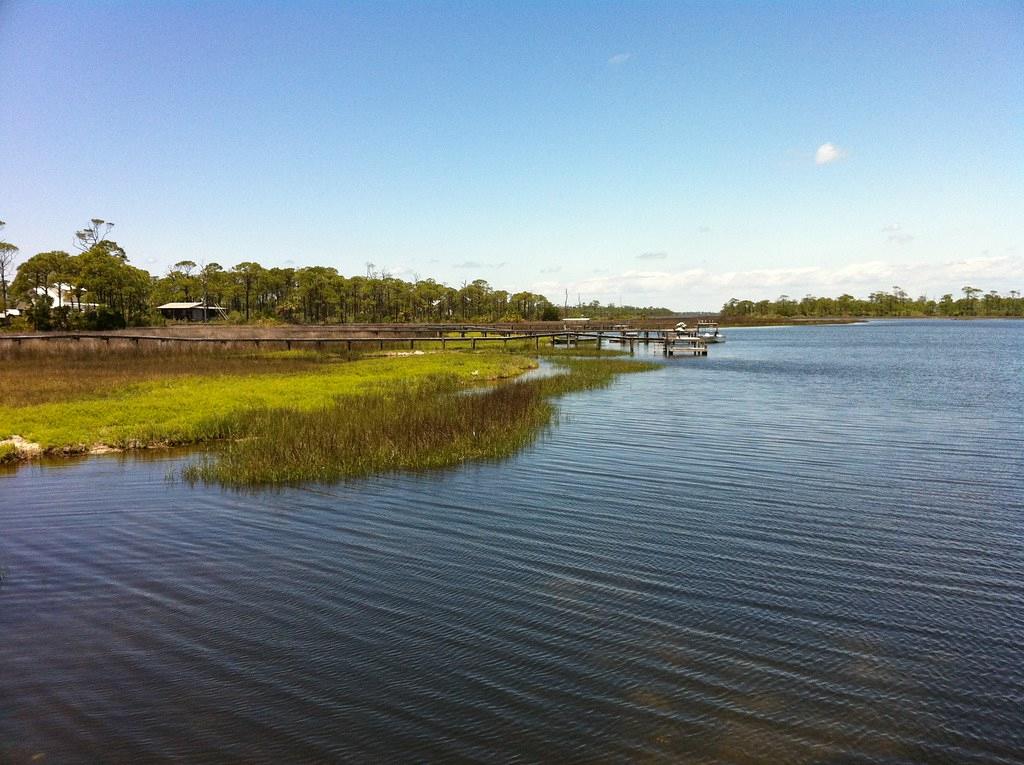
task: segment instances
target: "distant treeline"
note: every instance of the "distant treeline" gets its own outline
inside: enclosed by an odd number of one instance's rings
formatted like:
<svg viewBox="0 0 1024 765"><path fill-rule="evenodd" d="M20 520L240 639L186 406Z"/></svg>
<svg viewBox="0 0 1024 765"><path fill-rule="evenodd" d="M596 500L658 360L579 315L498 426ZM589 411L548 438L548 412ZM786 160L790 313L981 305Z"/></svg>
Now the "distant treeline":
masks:
<svg viewBox="0 0 1024 765"><path fill-rule="evenodd" d="M993 291L985 292L981 289L965 285L961 290L963 296L958 298L949 292L936 300L923 296L912 298L899 287L894 287L892 292L880 291L872 293L865 299L846 294L833 298L808 295L798 300L782 294L777 300L762 300L758 301L731 299L722 308L723 317L880 317L898 316L941 317L976 316L996 317L1005 316L1024 316L1024 299L1016 289L1005 296Z"/></svg>
<svg viewBox="0 0 1024 765"><path fill-rule="evenodd" d="M172 302L198 302L227 309L231 322L271 320L300 323L348 323L552 320L579 314L608 319L671 315L670 309L602 305L596 301L569 307L555 305L545 296L525 291L512 293L492 287L481 278L455 288L431 279L402 280L367 263L366 275L344 276L331 267L267 268L251 260L226 268L215 262L202 265L190 260L177 261L166 275L157 277L129 264L126 252L114 241L107 238L113 224L97 219L75 234L76 254L58 250L39 253L21 262L11 283L7 283L17 247L5 244L6 259L0 272L3 289L1 308L22 308L27 323L38 329L111 328L129 325L140 326L164 321L155 307Z"/></svg>

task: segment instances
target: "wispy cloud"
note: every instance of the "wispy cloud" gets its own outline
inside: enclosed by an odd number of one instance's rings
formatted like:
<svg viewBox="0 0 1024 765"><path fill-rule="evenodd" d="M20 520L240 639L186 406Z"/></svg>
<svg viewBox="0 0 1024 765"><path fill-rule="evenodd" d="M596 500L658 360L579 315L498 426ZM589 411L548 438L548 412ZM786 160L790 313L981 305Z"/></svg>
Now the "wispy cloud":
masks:
<svg viewBox="0 0 1024 765"><path fill-rule="evenodd" d="M882 232L887 234L887 242L892 244L905 245L913 241L916 238L911 234L902 230L901 224L897 223L889 223L882 227Z"/></svg>
<svg viewBox="0 0 1024 765"><path fill-rule="evenodd" d="M540 273L545 274L551 274L558 273L562 270L562 266L553 266L551 267L540 269Z"/></svg>
<svg viewBox="0 0 1024 765"><path fill-rule="evenodd" d="M847 151L831 143L824 143L817 148L814 159L816 164L820 166L832 163L842 159L848 155Z"/></svg>
<svg viewBox="0 0 1024 765"><path fill-rule="evenodd" d="M489 263L470 260L460 263L453 264L453 268L460 269L469 269L473 270L490 269L502 269L506 264L506 262Z"/></svg>
<svg viewBox="0 0 1024 765"><path fill-rule="evenodd" d="M707 225L702 225L698 227L698 232L702 234L706 234L712 231L711 227Z"/></svg>
<svg viewBox="0 0 1024 765"><path fill-rule="evenodd" d="M636 256L636 259L645 261L658 260L662 260L667 258L667 252L657 251L659 252L645 252Z"/></svg>
<svg viewBox="0 0 1024 765"><path fill-rule="evenodd" d="M612 56L608 59L608 64L614 66L620 66L632 58L632 53L622 52L624 53L619 53Z"/></svg>
<svg viewBox="0 0 1024 765"><path fill-rule="evenodd" d="M416 280L417 273L415 269L409 266L399 264L389 266L382 266L378 268L378 272L384 274L394 277Z"/></svg>

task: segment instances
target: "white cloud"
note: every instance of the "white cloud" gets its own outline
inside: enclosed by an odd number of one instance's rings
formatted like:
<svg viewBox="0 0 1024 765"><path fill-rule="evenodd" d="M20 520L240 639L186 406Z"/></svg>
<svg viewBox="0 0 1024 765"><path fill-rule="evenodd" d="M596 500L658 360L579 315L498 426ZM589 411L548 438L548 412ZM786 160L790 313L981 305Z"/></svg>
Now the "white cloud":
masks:
<svg viewBox="0 0 1024 765"><path fill-rule="evenodd" d="M636 259L641 260L662 260L667 258L667 252L645 252L640 254L636 256Z"/></svg>
<svg viewBox="0 0 1024 765"><path fill-rule="evenodd" d="M632 53L619 53L614 55L608 59L608 64L614 66L622 65L627 61L632 58Z"/></svg>
<svg viewBox="0 0 1024 765"><path fill-rule="evenodd" d="M773 299L784 293L796 298L808 294L835 296L847 292L863 298L877 289L889 290L893 284L900 284L909 292L937 297L946 292L956 292L966 283L1003 292L1019 287L1018 280L1024 269L1024 258L1005 255L936 263L932 261L900 262L873 260L848 263L837 267L810 266L802 267L755 269L743 271L712 271L705 268L693 268L679 271L634 269L582 278L576 281L535 283L531 289L551 297L562 294L563 288L588 300L623 302L635 305L661 305L681 310L715 310L732 297L743 299Z"/></svg>
<svg viewBox="0 0 1024 765"><path fill-rule="evenodd" d="M815 163L820 166L824 165L837 161L846 157L849 152L831 143L825 143L818 147L815 153Z"/></svg>

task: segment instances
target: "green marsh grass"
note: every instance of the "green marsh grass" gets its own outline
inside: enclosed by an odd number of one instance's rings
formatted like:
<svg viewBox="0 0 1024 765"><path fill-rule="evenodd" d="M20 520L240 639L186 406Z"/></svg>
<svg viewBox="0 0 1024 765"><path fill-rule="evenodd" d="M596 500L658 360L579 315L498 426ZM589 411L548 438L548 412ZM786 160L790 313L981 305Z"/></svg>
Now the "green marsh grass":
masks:
<svg viewBox="0 0 1024 765"><path fill-rule="evenodd" d="M348 354L331 354L302 351L255 352L251 343L246 345L144 343L137 345L115 339L108 345L96 340L38 342L21 345L0 342L0 409L115 394L126 386L150 380L164 380L192 376L265 374L269 372L295 372L311 370L325 363L349 358Z"/></svg>
<svg viewBox="0 0 1024 765"><path fill-rule="evenodd" d="M428 354L400 357L364 357L302 351L286 353L208 352L129 350L107 354L71 348L65 358L52 351L25 350L7 354L0 366L6 379L0 379L0 391L5 391L0 410L0 440L16 434L50 452L79 452L103 445L117 448L198 443L228 437L232 414L257 409L317 409L339 397L362 394L380 386L442 375L455 375L466 384L514 376L537 364L526 357L489 351ZM5 385L16 386L18 391L5 390ZM11 361L17 361L16 371L11 372Z"/></svg>
<svg viewBox="0 0 1024 765"><path fill-rule="evenodd" d="M606 385L618 374L649 369L653 364L616 358L621 351L556 347L512 338L508 343L478 343L478 351L464 350L413 353L401 344L385 343L388 353L380 355L378 342L364 352L298 350L254 351L251 344L157 345L79 341L0 347L0 441L15 434L51 453L76 453L99 447L129 448L223 442L223 448L207 455L185 473L192 480L214 481L237 486L337 479L391 470L416 470L508 456L537 437L556 415L551 399L563 393ZM511 378L536 365L539 355L567 373L487 387L481 384ZM15 446L0 446L0 464L20 457Z"/></svg>
<svg viewBox="0 0 1024 765"><path fill-rule="evenodd" d="M575 346L552 345L549 338L542 338L539 343L531 338L522 338L513 336L505 339L494 339L478 340L474 350L502 352L546 357L553 356L579 357L583 356L610 357L629 355L627 351L621 350L606 340L599 350L595 341L582 341ZM354 349L363 348L370 352L381 350L391 352L408 352L417 351L429 352L442 350L441 340L417 339L415 343L415 349L411 349L408 342L379 341L375 339L369 342L354 341ZM473 340L469 332L465 339L458 337L457 332L455 337L445 340L443 350L473 350Z"/></svg>
<svg viewBox="0 0 1024 765"><path fill-rule="evenodd" d="M8 444L0 443L0 465L7 463L11 463L19 459L20 457L18 449L12 444Z"/></svg>
<svg viewBox="0 0 1024 765"><path fill-rule="evenodd" d="M553 397L576 391L606 386L621 373L646 371L658 366L647 361L560 359L564 374L503 383L469 395L458 395L465 390L454 377L444 376L394 383L355 397L340 397L311 409L258 408L226 418L221 426L229 440L219 451L205 456L182 472L185 479L237 487L331 481L383 472L440 468L472 460L491 460L506 457L532 442L555 417Z"/></svg>

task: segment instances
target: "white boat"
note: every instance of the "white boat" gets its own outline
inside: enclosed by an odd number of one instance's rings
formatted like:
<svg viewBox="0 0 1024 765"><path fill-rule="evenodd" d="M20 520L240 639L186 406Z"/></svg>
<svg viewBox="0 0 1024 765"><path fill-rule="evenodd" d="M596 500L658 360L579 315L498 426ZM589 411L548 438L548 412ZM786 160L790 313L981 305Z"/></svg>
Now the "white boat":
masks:
<svg viewBox="0 0 1024 765"><path fill-rule="evenodd" d="M698 335L696 331L687 327L686 322L680 322L675 325L674 330L665 332L664 336L665 342L665 351L667 355L686 354L693 356L707 356L707 345Z"/></svg>
<svg viewBox="0 0 1024 765"><path fill-rule="evenodd" d="M718 323L713 321L698 321L697 336L709 344L714 343L724 343L726 340L726 336L721 330Z"/></svg>

